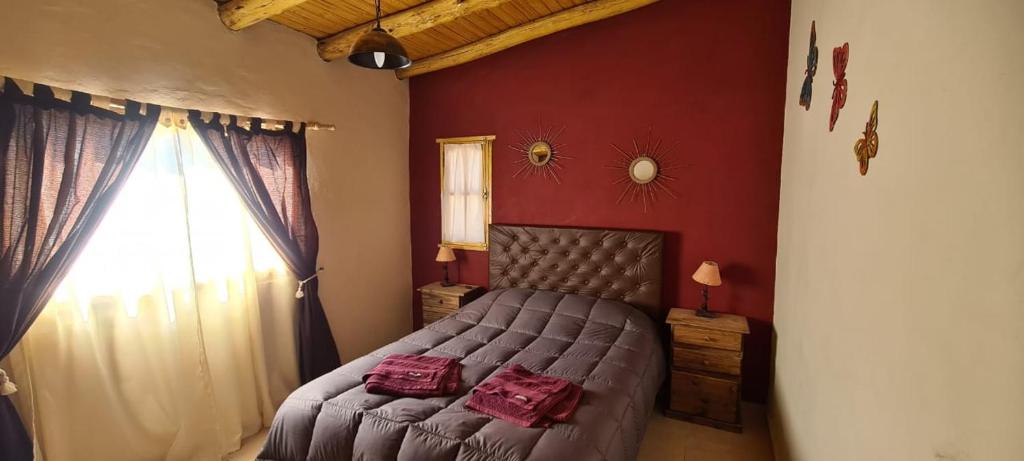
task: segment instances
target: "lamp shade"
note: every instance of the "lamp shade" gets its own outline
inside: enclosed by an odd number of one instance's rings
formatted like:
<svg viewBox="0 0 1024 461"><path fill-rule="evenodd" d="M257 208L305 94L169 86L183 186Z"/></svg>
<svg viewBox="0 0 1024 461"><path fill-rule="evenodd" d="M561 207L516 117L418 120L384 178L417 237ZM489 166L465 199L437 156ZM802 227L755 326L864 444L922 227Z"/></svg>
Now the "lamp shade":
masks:
<svg viewBox="0 0 1024 461"><path fill-rule="evenodd" d="M349 55L349 62L362 67L373 69L401 69L409 66L412 62L404 48L398 40L378 26L364 34L354 43Z"/></svg>
<svg viewBox="0 0 1024 461"><path fill-rule="evenodd" d="M438 262L452 262L456 260L454 252L450 247L440 246L439 250L435 260Z"/></svg>
<svg viewBox="0 0 1024 461"><path fill-rule="evenodd" d="M704 261L692 276L693 280L701 284L709 286L721 286L721 281L718 264L713 261Z"/></svg>

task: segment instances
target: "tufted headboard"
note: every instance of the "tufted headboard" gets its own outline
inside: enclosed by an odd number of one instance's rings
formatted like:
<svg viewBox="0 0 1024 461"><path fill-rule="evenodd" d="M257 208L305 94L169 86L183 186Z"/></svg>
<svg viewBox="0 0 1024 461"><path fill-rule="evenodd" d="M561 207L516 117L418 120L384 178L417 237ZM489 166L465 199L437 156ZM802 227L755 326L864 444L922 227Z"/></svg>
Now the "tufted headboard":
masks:
<svg viewBox="0 0 1024 461"><path fill-rule="evenodd" d="M663 319L668 309L661 305L663 235L659 232L508 225L492 224L489 230L489 283L491 289L516 287L555 291L624 301L637 307L658 321Z"/></svg>

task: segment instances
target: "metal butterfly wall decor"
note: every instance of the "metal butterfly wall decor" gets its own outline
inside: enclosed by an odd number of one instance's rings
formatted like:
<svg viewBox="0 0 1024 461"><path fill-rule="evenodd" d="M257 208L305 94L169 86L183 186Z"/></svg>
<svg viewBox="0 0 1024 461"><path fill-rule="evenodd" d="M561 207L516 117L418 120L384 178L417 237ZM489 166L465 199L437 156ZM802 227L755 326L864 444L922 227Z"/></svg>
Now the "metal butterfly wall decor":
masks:
<svg viewBox="0 0 1024 461"><path fill-rule="evenodd" d="M805 72L805 78L801 90L799 100L799 104L805 108L805 110L809 110L812 97L812 89L813 79L816 73L818 62L818 48L816 45L816 36L815 21L812 22L810 37L809 49L807 57L807 66Z"/></svg>
<svg viewBox="0 0 1024 461"><path fill-rule="evenodd" d="M829 131L832 132L839 115L840 109L844 108L847 97L848 89L848 83L846 77L846 70L849 58L849 44L845 43L840 47L833 48L833 68L835 77L833 94L832 95L832 104L829 122Z"/></svg>
<svg viewBox="0 0 1024 461"><path fill-rule="evenodd" d="M859 171L862 176L867 175L870 159L876 157L879 146L879 139L877 131L878 123L878 100L873 103L869 119L865 126L864 137L856 141L854 148L854 152L859 164Z"/></svg>

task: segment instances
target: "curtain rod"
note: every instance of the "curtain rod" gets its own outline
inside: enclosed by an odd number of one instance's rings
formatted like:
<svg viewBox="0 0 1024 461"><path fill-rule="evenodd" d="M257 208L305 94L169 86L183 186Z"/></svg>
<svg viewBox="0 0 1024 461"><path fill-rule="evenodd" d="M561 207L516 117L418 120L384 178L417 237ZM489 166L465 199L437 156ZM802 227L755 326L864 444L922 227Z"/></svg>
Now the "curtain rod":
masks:
<svg viewBox="0 0 1024 461"><path fill-rule="evenodd" d="M111 110L122 114L125 109L125 100L106 96L88 93L91 97L91 105L99 108ZM35 82L10 77L6 77L11 79L21 90L24 94L33 95ZM307 130L318 131L335 131L336 127L332 124L326 124L314 121L304 122ZM262 119L262 129L277 130L283 130L287 121L272 119ZM56 99L70 102L72 90L46 85L52 90ZM228 114L221 114L236 117L240 126L244 126L248 129L253 117ZM186 115L189 109L152 104L173 112L178 112ZM213 112L202 111L202 118L207 121L212 118ZM222 117L225 124L231 119L228 117ZM138 102L148 105L152 103ZM3 90L0 85L0 94ZM298 123L292 123L297 127Z"/></svg>

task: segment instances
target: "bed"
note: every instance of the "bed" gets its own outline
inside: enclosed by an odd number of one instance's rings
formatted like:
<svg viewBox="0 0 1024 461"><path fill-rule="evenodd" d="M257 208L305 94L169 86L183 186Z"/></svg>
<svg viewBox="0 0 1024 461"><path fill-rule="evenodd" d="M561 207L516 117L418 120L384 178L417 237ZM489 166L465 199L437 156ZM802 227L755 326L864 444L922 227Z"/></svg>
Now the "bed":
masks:
<svg viewBox="0 0 1024 461"><path fill-rule="evenodd" d="M634 460L665 373L665 360L655 321L666 313L660 304L663 236L655 232L504 225L490 226L489 277L491 291L460 310L370 354L349 363L295 390L278 410L259 459L268 461L373 460ZM524 428L464 408L471 389L507 363L518 363L535 372L562 377L584 385L583 400L570 421L547 428ZM361 376L392 352L458 357L464 368L457 396L417 399L368 394L362 386Z"/></svg>

